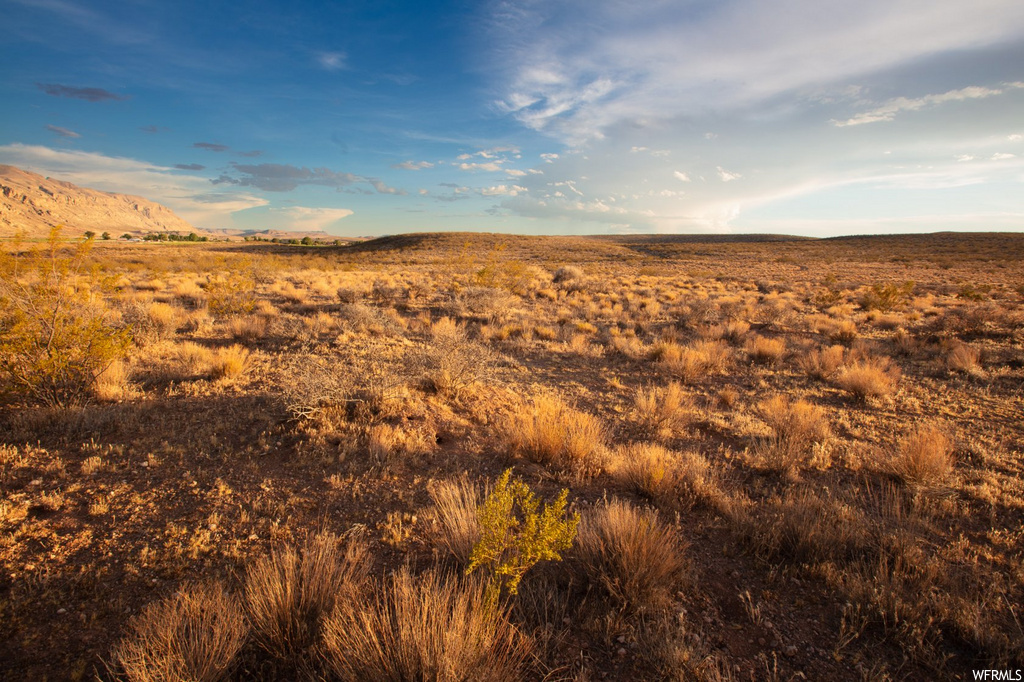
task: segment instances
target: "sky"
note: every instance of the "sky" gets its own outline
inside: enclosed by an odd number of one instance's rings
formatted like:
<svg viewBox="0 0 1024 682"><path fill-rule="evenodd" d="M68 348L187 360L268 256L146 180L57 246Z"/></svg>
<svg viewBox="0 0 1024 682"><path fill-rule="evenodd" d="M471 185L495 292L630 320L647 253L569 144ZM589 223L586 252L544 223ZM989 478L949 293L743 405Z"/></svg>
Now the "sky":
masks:
<svg viewBox="0 0 1024 682"><path fill-rule="evenodd" d="M455 229L533 234L667 233L781 233L813 236L944 231L1024 231L1024 3L1019 0L505 0L473 2L372 2L133 0L0 0L0 162L91 188L134 194L162 203L199 228L322 230L341 237Z"/></svg>

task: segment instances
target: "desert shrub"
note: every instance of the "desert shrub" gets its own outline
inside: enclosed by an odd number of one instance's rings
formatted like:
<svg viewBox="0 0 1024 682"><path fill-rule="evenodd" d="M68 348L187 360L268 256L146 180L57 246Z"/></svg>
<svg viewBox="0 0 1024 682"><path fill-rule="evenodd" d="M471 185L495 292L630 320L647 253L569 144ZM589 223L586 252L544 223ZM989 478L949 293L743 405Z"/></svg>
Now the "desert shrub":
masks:
<svg viewBox="0 0 1024 682"><path fill-rule="evenodd" d="M266 336L268 329L268 317L261 315L250 315L246 316L233 317L227 321L225 326L227 332L232 339L246 343L252 343Z"/></svg>
<svg viewBox="0 0 1024 682"><path fill-rule="evenodd" d="M896 453L887 464L888 470L903 482L912 485L930 485L940 483L948 477L953 469L954 461L952 441L944 430L935 424L925 424L914 429L900 440Z"/></svg>
<svg viewBox="0 0 1024 682"><path fill-rule="evenodd" d="M481 321L492 323L500 323L506 320L515 308L517 301L516 297L505 290L493 287L473 286L464 289L452 295L446 307L449 314L457 318L467 318L471 317Z"/></svg>
<svg viewBox="0 0 1024 682"><path fill-rule="evenodd" d="M436 533L436 541L463 566L468 565L473 548L479 540L481 533L478 515L478 509L484 497L484 492L479 485L473 483L465 475L457 480L436 481L427 489L434 504L438 529Z"/></svg>
<svg viewBox="0 0 1024 682"><path fill-rule="evenodd" d="M242 611L219 584L205 584L182 590L174 596L150 605L129 623L129 634L115 646L114 659L131 682L214 682L227 679L235 665L237 654L245 643L248 629Z"/></svg>
<svg viewBox="0 0 1024 682"><path fill-rule="evenodd" d="M377 279L372 283L370 293L374 300L380 304L385 305L393 305L399 301L405 294L405 290L399 285L391 281L381 279Z"/></svg>
<svg viewBox="0 0 1024 682"><path fill-rule="evenodd" d="M191 341L186 341L177 345L174 352L178 362L186 374L190 376L202 376L211 373L215 357L214 350Z"/></svg>
<svg viewBox="0 0 1024 682"><path fill-rule="evenodd" d="M211 372L214 378L235 378L247 371L250 366L250 351L242 346L236 344L231 346L218 349L214 355L211 364Z"/></svg>
<svg viewBox="0 0 1024 682"><path fill-rule="evenodd" d="M962 343L955 343L950 345L945 355L945 364L948 370L954 372L961 372L973 376L980 376L984 374L980 362L981 354L978 348Z"/></svg>
<svg viewBox="0 0 1024 682"><path fill-rule="evenodd" d="M303 655L319 640L323 618L330 614L337 604L354 599L366 578L367 566L367 549L362 537L355 533L344 541L332 534L327 533L312 536L300 550L288 545L256 560L249 568L245 583L245 606L255 637L262 647L275 656L287 660Z"/></svg>
<svg viewBox="0 0 1024 682"><path fill-rule="evenodd" d="M182 320L182 310L169 304L161 302L153 302L135 301L123 306L121 310L122 319L132 327L134 341L141 343L169 338L173 336Z"/></svg>
<svg viewBox="0 0 1024 682"><path fill-rule="evenodd" d="M849 345L857 338L858 332L856 324L850 319L836 321L829 325L828 332L829 339L834 342Z"/></svg>
<svg viewBox="0 0 1024 682"><path fill-rule="evenodd" d="M219 316L246 314L252 312L256 304L256 291L257 281L251 266L238 268L225 275L208 277L204 287L207 299L208 308L211 314Z"/></svg>
<svg viewBox="0 0 1024 682"><path fill-rule="evenodd" d="M488 377L493 372L494 358L489 349L467 338L464 327L456 325L450 318L443 318L433 324L431 330L431 338L427 345L411 356L410 365L422 375L428 386L435 390L439 395L458 397L474 384Z"/></svg>
<svg viewBox="0 0 1024 682"><path fill-rule="evenodd" d="M515 595L525 573L540 561L561 561L561 553L570 548L576 535L579 518L578 514L568 515L566 511L568 491L564 488L556 499L541 509L540 502L527 484L520 479L511 477L510 468L501 475L478 510L480 536L471 553L467 574L485 566L491 573L491 589L496 594L505 590Z"/></svg>
<svg viewBox="0 0 1024 682"><path fill-rule="evenodd" d="M579 266L567 265L557 268L554 272L552 278L553 283L558 284L563 284L582 279L584 275L583 271Z"/></svg>
<svg viewBox="0 0 1024 682"><path fill-rule="evenodd" d="M407 379L406 370L400 358L394 362L382 361L375 352L372 357L349 358L308 355L297 357L287 370L288 375L284 396L287 410L293 419L309 419L337 412L343 415L362 416L382 413L407 393Z"/></svg>
<svg viewBox="0 0 1024 682"><path fill-rule="evenodd" d="M784 338L771 338L759 336L755 336L746 342L746 350L752 361L756 363L768 365L774 365L781 361L785 355L786 351L786 343Z"/></svg>
<svg viewBox="0 0 1024 682"><path fill-rule="evenodd" d="M685 573L686 563L680 542L672 529L661 522L655 510L638 508L626 501L614 499L596 507L581 520L576 552L591 580L605 587L612 596L624 606L635 611L647 611L659 608L667 602Z"/></svg>
<svg viewBox="0 0 1024 682"><path fill-rule="evenodd" d="M382 466L389 466L400 461L402 457L414 456L429 452L435 444L433 434L428 436L422 430L410 429L385 423L372 425L367 432L367 449L370 459L374 464Z"/></svg>
<svg viewBox="0 0 1024 682"><path fill-rule="evenodd" d="M102 290L104 283L99 275L84 272L84 262L91 244L88 240L67 252L60 245L60 230L55 228L46 247L12 255L5 251L0 254L0 372L7 389L43 404L62 408L83 404L89 400L94 381L114 361L124 356L131 342L130 328L117 324L93 289Z"/></svg>
<svg viewBox="0 0 1024 682"><path fill-rule="evenodd" d="M834 345L818 350L813 350L808 353L800 355L797 361L798 366L811 378L819 380L832 379L843 365L846 349L841 345Z"/></svg>
<svg viewBox="0 0 1024 682"><path fill-rule="evenodd" d="M824 442L831 433L823 409L802 400L791 402L785 396L777 395L760 403L758 413L772 431L770 436L760 440L755 449L755 456L761 465L769 470L790 475L800 468L810 457L814 446Z"/></svg>
<svg viewBox="0 0 1024 682"><path fill-rule="evenodd" d="M634 395L633 416L642 431L650 437L662 437L671 436L673 432L686 427L692 419L694 407L692 401L684 391L681 385L675 382L671 382L661 387L654 386L638 389Z"/></svg>
<svg viewBox="0 0 1024 682"><path fill-rule="evenodd" d="M513 452L541 464L553 464L570 468L583 472L597 467L605 442L605 429L599 420L592 415L578 411L554 396L540 395L529 402L520 404L499 426L500 433Z"/></svg>
<svg viewBox="0 0 1024 682"><path fill-rule="evenodd" d="M677 309L678 318L681 325L688 327L699 327L711 324L719 318L719 310L715 301L708 297L688 296Z"/></svg>
<svg viewBox="0 0 1024 682"><path fill-rule="evenodd" d="M833 499L808 488L800 488L787 491L784 496L771 498L762 504L756 512L746 511L734 518L741 534L759 556L768 559L787 559L798 561L848 560L868 556L872 541L870 527L863 513L840 500Z"/></svg>
<svg viewBox="0 0 1024 682"><path fill-rule="evenodd" d="M406 567L373 589L373 597L364 602L342 602L324 622L323 657L327 666L340 680L355 682L400 682L478 680L485 682L501 682L520 679L524 660L528 653L527 642L509 621L507 610L490 597L483 581L459 580L432 572L413 577Z"/></svg>
<svg viewBox="0 0 1024 682"><path fill-rule="evenodd" d="M858 303L864 310L878 310L886 312L906 303L910 298L915 286L914 281L907 281L899 284L893 283L883 284L879 283L872 285L863 292L859 298Z"/></svg>
<svg viewBox="0 0 1024 682"><path fill-rule="evenodd" d="M864 359L844 366L835 379L836 385L862 400L887 396L894 391L900 374L899 370L888 357L873 357Z"/></svg>
<svg viewBox="0 0 1024 682"><path fill-rule="evenodd" d="M721 372L728 366L731 356L729 347L720 341L698 341L684 348L675 343L665 343L655 346L653 355L667 372L684 382L691 382L708 375Z"/></svg>
<svg viewBox="0 0 1024 682"><path fill-rule="evenodd" d="M653 500L665 499L674 491L678 476L677 469L676 454L660 445L649 443L635 443L619 448L616 453L618 462L615 471L619 477L639 493Z"/></svg>
<svg viewBox="0 0 1024 682"><path fill-rule="evenodd" d="M130 373L124 361L117 359L110 364L95 378L92 388L92 394L98 400L104 402L111 402L123 399L128 393L129 389L128 385Z"/></svg>

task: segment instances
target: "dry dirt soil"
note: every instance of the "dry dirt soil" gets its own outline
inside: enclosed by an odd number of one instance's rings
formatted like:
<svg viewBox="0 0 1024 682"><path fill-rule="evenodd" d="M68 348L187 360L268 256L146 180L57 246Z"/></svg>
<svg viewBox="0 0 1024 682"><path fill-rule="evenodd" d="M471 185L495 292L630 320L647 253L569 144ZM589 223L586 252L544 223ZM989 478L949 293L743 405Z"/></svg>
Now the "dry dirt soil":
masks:
<svg viewBox="0 0 1024 682"><path fill-rule="evenodd" d="M661 532L660 547L574 547L527 570L518 594L501 596L527 659L518 669L523 680L971 680L971 669L1024 667L1024 234L944 234L816 240L779 237L522 237L482 234L409 234L338 247L292 247L264 244L97 244L74 279L108 327L130 330L131 346L91 384L85 404L53 408L11 385L0 401L0 678L7 680L126 679L114 651L133 635L137 614L203 582L218 581L239 601L252 563L322 533L363 538L370 590L401 567L461 578L466 563L450 553L433 491L460 479L482 491L509 467L547 503L567 488L569 508L587 524L619 501ZM226 679L331 678L313 646L304 663L282 662L247 639L229 667ZM639 590L628 586L634 572L656 570Z"/></svg>

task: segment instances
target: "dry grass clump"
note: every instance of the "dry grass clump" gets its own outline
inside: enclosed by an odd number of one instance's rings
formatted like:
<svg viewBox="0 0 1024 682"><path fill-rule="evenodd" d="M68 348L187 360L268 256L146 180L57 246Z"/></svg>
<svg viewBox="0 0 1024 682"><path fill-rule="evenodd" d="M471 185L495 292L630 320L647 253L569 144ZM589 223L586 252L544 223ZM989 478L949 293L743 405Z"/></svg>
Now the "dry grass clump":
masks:
<svg viewBox="0 0 1024 682"><path fill-rule="evenodd" d="M557 268L551 277L554 284L564 284L579 280L583 278L584 274L583 270L578 266L568 265Z"/></svg>
<svg viewBox="0 0 1024 682"><path fill-rule="evenodd" d="M888 471L907 485L927 486L942 483L952 472L954 464L953 446L950 437L942 428L934 424L925 424L909 432L899 443L897 451L892 459L887 464Z"/></svg>
<svg viewBox="0 0 1024 682"><path fill-rule="evenodd" d="M673 433L686 427L692 419L694 406L692 401L678 382L670 382L666 385L660 387L654 386L638 389L634 395L633 416L639 426L645 434L651 437L670 437Z"/></svg>
<svg viewBox="0 0 1024 682"><path fill-rule="evenodd" d="M343 542L332 533L314 535L298 550L289 545L256 560L249 569L245 585L245 606L256 640L272 654L286 660L301 656L318 641L323 620L336 606L353 600L367 577L367 547L360 536L353 535Z"/></svg>
<svg viewBox="0 0 1024 682"><path fill-rule="evenodd" d="M800 356L797 361L798 366L811 378L819 380L827 380L833 378L843 365L846 349L841 345L835 345L818 350L814 350Z"/></svg>
<svg viewBox="0 0 1024 682"><path fill-rule="evenodd" d="M246 641L248 628L241 610L220 584L205 584L186 589L167 599L150 605L130 623L130 632L114 649L114 659L131 682L214 682L227 679L235 664L236 656Z"/></svg>
<svg viewBox="0 0 1024 682"><path fill-rule="evenodd" d="M513 452L541 464L553 464L569 468L581 473L598 468L605 444L605 428L598 418L570 407L557 397L545 395L536 396L530 403L523 403L501 424L500 431Z"/></svg>
<svg viewBox="0 0 1024 682"><path fill-rule="evenodd" d="M481 530L477 511L487 493L479 486L464 476L458 479L435 482L427 489L434 504L438 527L435 540L448 551L463 566L467 566L474 546L481 537Z"/></svg>
<svg viewBox="0 0 1024 682"><path fill-rule="evenodd" d="M858 337L858 332L856 324L851 320L846 319L836 321L829 325L828 334L830 340L836 343L847 345L851 344Z"/></svg>
<svg viewBox="0 0 1024 682"><path fill-rule="evenodd" d="M655 510L637 507L626 501L614 499L600 505L584 516L580 524L577 537L577 553L591 579L605 587L613 597L625 607L638 612L655 610L665 605L685 574L686 562L681 544L672 528L662 523Z"/></svg>
<svg viewBox="0 0 1024 682"><path fill-rule="evenodd" d="M733 519L747 542L751 544L757 554L768 559L788 558L797 561L813 561L846 560L865 557L872 541L870 529L863 514L844 502L829 497L809 488L790 489L783 497L774 497L766 501L757 510L745 509Z"/></svg>
<svg viewBox="0 0 1024 682"><path fill-rule="evenodd" d="M835 379L836 385L861 400L887 396L894 392L900 374L899 370L888 357L870 357L844 366Z"/></svg>
<svg viewBox="0 0 1024 682"><path fill-rule="evenodd" d="M499 682L520 679L525 659L529 652L528 643L510 622L507 611L488 596L486 584L481 581L460 580L431 572L413 577L406 567L373 590L374 597L365 602L343 601L324 622L323 656L328 667L340 680L359 682L367 681L398 682L477 680Z"/></svg>
<svg viewBox="0 0 1024 682"><path fill-rule="evenodd" d="M830 435L830 428L824 412L820 407L802 400L792 402L784 396L777 395L762 402L758 407L758 414L772 430L771 436L762 440L755 448L755 457L764 468L777 473L792 475L808 461L816 444L824 443Z"/></svg>
<svg viewBox="0 0 1024 682"><path fill-rule="evenodd" d="M266 336L268 328L268 318L262 314L234 317L226 321L225 328L228 334L232 339L246 343L252 343ZM266 301L260 301L261 304Z"/></svg>
<svg viewBox="0 0 1024 682"><path fill-rule="evenodd" d="M954 343L947 351L945 357L945 364L947 369L952 372L960 372L972 376L979 377L984 375L984 371L981 366L980 362L981 354L978 348L962 343Z"/></svg>
<svg viewBox="0 0 1024 682"><path fill-rule="evenodd" d="M158 338L168 338L174 334L181 320L180 309L167 303L159 302L153 302L149 306L146 312L149 324Z"/></svg>
<svg viewBox="0 0 1024 682"><path fill-rule="evenodd" d="M747 341L745 348L752 361L756 363L773 366L777 364L784 358L786 351L786 339L781 337L771 338L760 336L755 336Z"/></svg>
<svg viewBox="0 0 1024 682"><path fill-rule="evenodd" d="M434 444L433 437L426 434L421 430L409 429L385 423L372 425L367 432L367 448L370 459L375 465L389 466L398 462L402 456L420 455L429 451Z"/></svg>
<svg viewBox="0 0 1024 682"><path fill-rule="evenodd" d="M110 363L95 379L92 388L93 394L100 402L113 402L124 399L130 392L129 380L130 373L124 361L119 359Z"/></svg>
<svg viewBox="0 0 1024 682"><path fill-rule="evenodd" d="M410 365L422 375L428 386L442 396L459 397L474 384L490 376L494 366L494 357L489 349L467 338L464 326L458 325L450 318L442 318L431 325L431 341L410 359Z"/></svg>
<svg viewBox="0 0 1024 682"><path fill-rule="evenodd" d="M671 495L675 488L677 480L677 465L675 453L659 445L650 443L634 443L619 448L616 453L618 462L616 468L616 474L620 477L637 492L654 500L663 499Z"/></svg>
<svg viewBox="0 0 1024 682"><path fill-rule="evenodd" d="M175 352L178 361L185 373L191 376L201 376L211 373L215 355L213 350L207 347L191 341L186 341L177 345Z"/></svg>
<svg viewBox="0 0 1024 682"><path fill-rule="evenodd" d="M210 367L211 374L215 378L232 379L240 376L249 369L251 356L249 350L238 344L219 349L213 357Z"/></svg>
<svg viewBox="0 0 1024 682"><path fill-rule="evenodd" d="M655 346L652 355L669 373L685 382L691 382L708 375L724 371L730 363L731 355L729 347L721 341L702 340L685 347L672 342L664 342Z"/></svg>

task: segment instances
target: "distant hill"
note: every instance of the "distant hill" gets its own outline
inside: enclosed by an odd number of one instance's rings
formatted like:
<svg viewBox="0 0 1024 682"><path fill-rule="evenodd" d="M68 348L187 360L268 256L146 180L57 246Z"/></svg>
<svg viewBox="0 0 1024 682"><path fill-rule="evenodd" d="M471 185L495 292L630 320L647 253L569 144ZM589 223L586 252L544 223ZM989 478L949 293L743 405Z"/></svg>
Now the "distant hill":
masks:
<svg viewBox="0 0 1024 682"><path fill-rule="evenodd" d="M61 224L69 235L79 235L89 230L99 233L106 231L117 237L126 232L140 235L152 232L168 232L186 235L191 232L204 234L164 206L140 197L99 191L56 180L6 165L0 165L0 236L11 236L20 231L30 238L46 236L52 227Z"/></svg>

